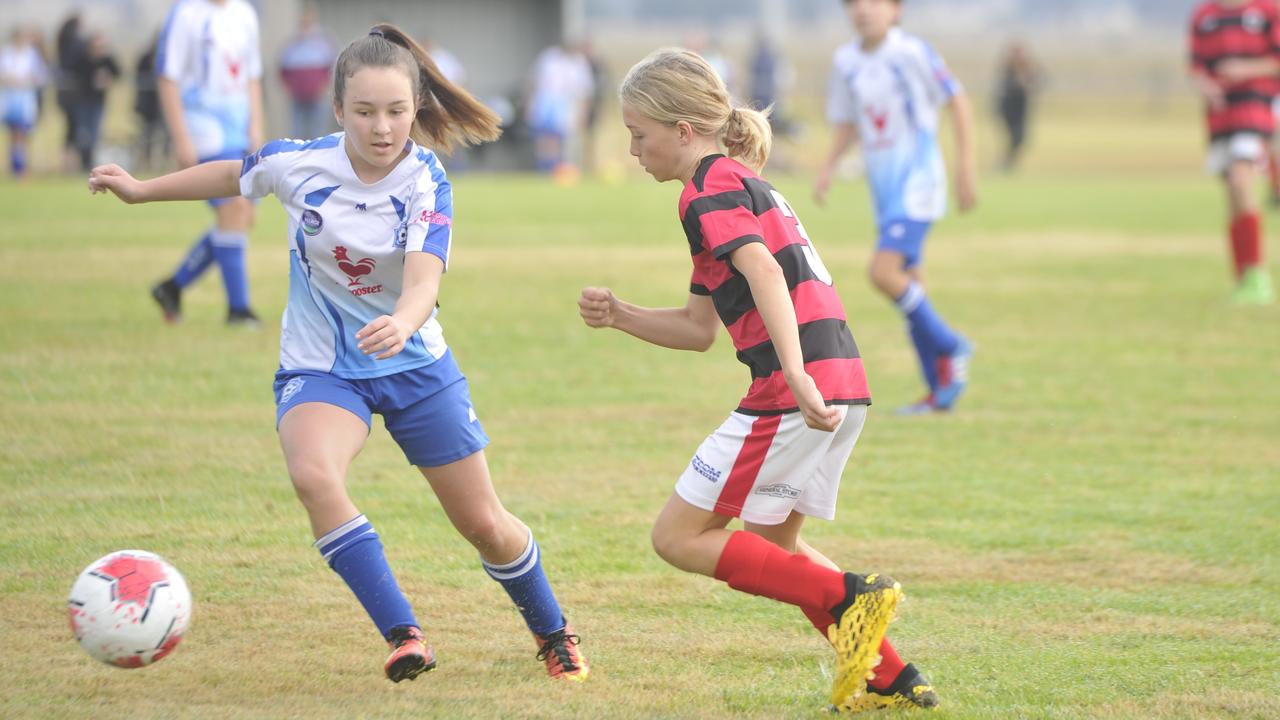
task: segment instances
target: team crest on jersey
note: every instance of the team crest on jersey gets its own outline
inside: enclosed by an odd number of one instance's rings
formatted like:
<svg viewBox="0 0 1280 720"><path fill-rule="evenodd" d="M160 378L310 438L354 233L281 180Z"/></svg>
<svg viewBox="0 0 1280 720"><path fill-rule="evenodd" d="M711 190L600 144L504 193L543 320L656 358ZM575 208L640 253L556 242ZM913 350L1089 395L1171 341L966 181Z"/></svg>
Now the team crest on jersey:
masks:
<svg viewBox="0 0 1280 720"><path fill-rule="evenodd" d="M407 245L408 222L401 222L396 229L393 241L393 246L397 249L404 249Z"/></svg>
<svg viewBox="0 0 1280 720"><path fill-rule="evenodd" d="M314 236L320 232L323 227L324 223L322 216L314 209L308 208L303 213L301 217L301 225L305 234L309 236Z"/></svg>

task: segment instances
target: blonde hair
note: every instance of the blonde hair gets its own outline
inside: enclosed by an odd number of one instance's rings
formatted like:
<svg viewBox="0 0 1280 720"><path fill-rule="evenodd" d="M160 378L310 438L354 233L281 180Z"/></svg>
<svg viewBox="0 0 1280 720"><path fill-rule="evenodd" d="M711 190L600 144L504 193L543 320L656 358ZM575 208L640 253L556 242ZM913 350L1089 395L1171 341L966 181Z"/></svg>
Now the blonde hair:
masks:
<svg viewBox="0 0 1280 720"><path fill-rule="evenodd" d="M686 120L698 134L715 136L723 144L727 154L759 173L767 161L772 146L772 131L768 121L770 108L759 111L746 107L734 107L729 92L721 78L705 59L691 51L673 47L656 51L630 69L619 88L619 99L651 119L669 125Z"/></svg>
<svg viewBox="0 0 1280 720"><path fill-rule="evenodd" d="M415 87L416 113L412 136L415 141L446 151L458 144L473 145L497 139L501 133L501 120L495 113L465 90L455 85L445 78L427 52L410 37L396 26L385 23L373 26L369 34L351 43L338 57L334 74L334 99L339 106L345 98L346 80L365 67L402 67Z"/></svg>

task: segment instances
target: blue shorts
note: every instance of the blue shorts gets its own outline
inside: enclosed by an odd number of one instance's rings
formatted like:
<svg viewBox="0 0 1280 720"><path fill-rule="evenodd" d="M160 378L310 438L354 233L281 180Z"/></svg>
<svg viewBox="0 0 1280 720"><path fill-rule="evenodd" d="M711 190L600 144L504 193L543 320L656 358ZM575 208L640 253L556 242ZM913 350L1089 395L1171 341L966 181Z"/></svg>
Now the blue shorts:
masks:
<svg viewBox="0 0 1280 720"><path fill-rule="evenodd" d="M919 221L905 220L894 220L880 224L877 250L884 250L896 252L901 254L905 257L904 268L909 268L913 267L921 262L924 241L932 223Z"/></svg>
<svg viewBox="0 0 1280 720"><path fill-rule="evenodd" d="M225 160L242 160L248 153L242 150L231 150L204 157L198 158L197 164ZM210 207L215 209L233 200L238 196L218 198L213 198L206 201ZM257 202L255 198L254 205Z"/></svg>
<svg viewBox="0 0 1280 720"><path fill-rule="evenodd" d="M460 460L485 448L489 442L472 406L467 381L456 369L450 353L435 364L381 377L365 379L344 379L325 372L305 370L281 370L276 373L274 387L277 406L277 424L290 409L302 403L321 402L349 410L371 427L372 412L382 415L386 427L411 464L420 467L434 467Z"/></svg>

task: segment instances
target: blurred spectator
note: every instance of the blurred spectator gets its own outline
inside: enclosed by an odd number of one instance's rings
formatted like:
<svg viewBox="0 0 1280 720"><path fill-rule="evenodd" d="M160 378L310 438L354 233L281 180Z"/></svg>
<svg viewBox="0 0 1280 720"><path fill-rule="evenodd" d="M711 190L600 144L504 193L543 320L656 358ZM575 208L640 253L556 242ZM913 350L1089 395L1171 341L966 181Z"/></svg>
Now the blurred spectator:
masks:
<svg viewBox="0 0 1280 720"><path fill-rule="evenodd" d="M1020 42L1013 42L1008 47L1000 66L997 108L1006 132L1007 148L1002 164L1004 170L1009 173L1015 169L1026 140L1032 97L1038 91L1042 81L1042 72L1026 46Z"/></svg>
<svg viewBox="0 0 1280 720"><path fill-rule="evenodd" d="M167 129L164 124L157 91L156 59L159 39L157 34L138 59L135 74L135 90L134 111L139 121L139 136L136 161L139 167L153 169L156 165L155 161L167 155L169 145ZM154 155L158 146L159 154Z"/></svg>
<svg viewBox="0 0 1280 720"><path fill-rule="evenodd" d="M0 110L3 114L3 121L9 132L10 166L13 177L23 177L28 167L28 139L38 117L38 89L46 83L47 71L42 58L34 44L32 33L20 27L12 34L10 43L0 49Z"/></svg>
<svg viewBox="0 0 1280 720"><path fill-rule="evenodd" d="M314 2L304 4L298 33L286 44L280 55L280 70L281 78L290 96L292 112L292 133L294 138L309 139L327 134L333 127L333 111L331 101L331 86L333 66L337 56L337 47L330 32L318 23L317 12Z"/></svg>
<svg viewBox="0 0 1280 720"><path fill-rule="evenodd" d="M750 60L750 104L760 110L773 107L769 119L775 134L785 136L790 134L790 123L785 119L784 106L784 94L791 86L794 76L791 66L776 49L766 33L760 32Z"/></svg>
<svg viewBox="0 0 1280 720"><path fill-rule="evenodd" d="M76 121L75 147L79 156L81 168L85 173L94 167L94 154L98 143L103 116L107 91L121 75L118 64L110 52L106 37L102 32L94 32L87 42L84 53L75 69L78 85L84 89L74 102Z"/></svg>
<svg viewBox="0 0 1280 720"><path fill-rule="evenodd" d="M436 43L433 38L427 37L422 42L423 47L428 53L437 66L443 76L452 83L461 86L465 86L466 76L465 68L459 59L450 51Z"/></svg>
<svg viewBox="0 0 1280 720"><path fill-rule="evenodd" d="M580 46L582 52L590 68L592 81L592 91L584 123L584 138L583 159L584 169L591 174L597 171L596 144L596 135L601 112L606 101L613 93L613 84L609 82L607 69L602 59L589 39L584 39Z"/></svg>
<svg viewBox="0 0 1280 720"><path fill-rule="evenodd" d="M65 121L65 130L63 140L63 171L71 172L76 165L76 141L78 133L77 124L76 99L85 91L80 85L80 77L76 69L80 64L85 51L85 43L81 33L81 17L79 11L73 11L64 19L56 34L55 47L57 58L57 92L56 99Z"/></svg>
<svg viewBox="0 0 1280 720"><path fill-rule="evenodd" d="M590 102L594 91L590 64L577 46L567 47L556 45L545 49L537 58L532 71L531 88L526 107L526 120L534 136L537 170L544 172L556 172L558 176L568 176L575 170L571 159L579 149L579 132L584 127Z"/></svg>

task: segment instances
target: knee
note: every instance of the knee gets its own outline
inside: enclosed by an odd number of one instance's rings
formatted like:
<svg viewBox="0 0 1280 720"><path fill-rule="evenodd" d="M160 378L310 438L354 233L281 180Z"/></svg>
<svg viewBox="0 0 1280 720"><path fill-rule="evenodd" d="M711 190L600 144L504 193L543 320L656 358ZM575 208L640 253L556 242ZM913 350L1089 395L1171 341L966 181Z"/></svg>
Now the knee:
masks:
<svg viewBox="0 0 1280 720"><path fill-rule="evenodd" d="M299 500L308 508L323 506L332 499L345 497L345 490L342 476L337 469L312 459L291 464L289 469L292 483Z"/></svg>
<svg viewBox="0 0 1280 720"><path fill-rule="evenodd" d="M504 534L504 524L497 514L486 512L466 517L461 520L456 527L466 540L478 550L482 556L488 557L497 553L502 549Z"/></svg>
<svg viewBox="0 0 1280 720"><path fill-rule="evenodd" d="M868 269L868 278L872 285L884 294L895 298L894 290L899 281L897 274L893 272L883 263L876 262L872 264Z"/></svg>
<svg viewBox="0 0 1280 720"><path fill-rule="evenodd" d="M659 525L655 525L651 532L651 542L655 553L665 561L674 566L681 567L685 552L686 544L683 537Z"/></svg>

